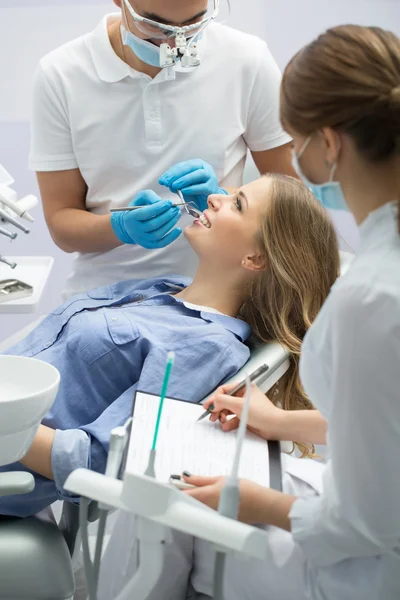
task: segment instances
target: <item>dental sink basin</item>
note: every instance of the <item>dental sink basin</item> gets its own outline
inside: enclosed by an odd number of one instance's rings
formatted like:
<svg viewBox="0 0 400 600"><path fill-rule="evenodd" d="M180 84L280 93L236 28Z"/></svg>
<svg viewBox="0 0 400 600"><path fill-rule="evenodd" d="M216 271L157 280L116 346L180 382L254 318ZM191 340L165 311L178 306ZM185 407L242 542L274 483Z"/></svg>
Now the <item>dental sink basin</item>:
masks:
<svg viewBox="0 0 400 600"><path fill-rule="evenodd" d="M42 419L49 410L57 394L60 381L60 374L56 368L37 359L11 355L9 356L0 356L0 465L6 465L20 460L28 450L35 436Z"/></svg>

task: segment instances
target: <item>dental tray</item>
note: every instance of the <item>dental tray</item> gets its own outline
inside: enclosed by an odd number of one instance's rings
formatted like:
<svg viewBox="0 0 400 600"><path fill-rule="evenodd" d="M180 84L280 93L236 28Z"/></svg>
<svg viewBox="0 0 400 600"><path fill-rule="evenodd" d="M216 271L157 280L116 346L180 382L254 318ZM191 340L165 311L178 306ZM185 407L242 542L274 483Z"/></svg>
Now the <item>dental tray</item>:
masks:
<svg viewBox="0 0 400 600"><path fill-rule="evenodd" d="M14 290L9 295L8 299L4 298L5 294L0 294L0 314L16 314L31 313L35 312L37 305L41 297L53 265L54 259L51 257L31 256L7 256L7 259L18 264L13 270L5 264L0 263L0 289L5 280L17 281L22 284L10 289Z"/></svg>
<svg viewBox="0 0 400 600"><path fill-rule="evenodd" d="M4 302L23 298L31 296L33 293L33 287L19 280L15 279L8 279L4 280L0 280L0 303Z"/></svg>

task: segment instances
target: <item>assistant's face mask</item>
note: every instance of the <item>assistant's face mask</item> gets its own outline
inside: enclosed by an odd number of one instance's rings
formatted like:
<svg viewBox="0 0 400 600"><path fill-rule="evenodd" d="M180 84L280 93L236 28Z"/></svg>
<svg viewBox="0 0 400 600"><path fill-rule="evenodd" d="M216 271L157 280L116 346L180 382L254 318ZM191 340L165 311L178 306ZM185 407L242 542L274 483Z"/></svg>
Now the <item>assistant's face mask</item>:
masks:
<svg viewBox="0 0 400 600"><path fill-rule="evenodd" d="M292 161L293 167L302 181L310 190L319 202L327 209L340 210L349 210L346 203L340 183L333 180L337 167L337 159L332 167L329 178L329 181L323 184L316 184L311 182L303 173L299 163L299 160L308 146L312 138L311 134L305 142L298 155L293 148L292 153Z"/></svg>

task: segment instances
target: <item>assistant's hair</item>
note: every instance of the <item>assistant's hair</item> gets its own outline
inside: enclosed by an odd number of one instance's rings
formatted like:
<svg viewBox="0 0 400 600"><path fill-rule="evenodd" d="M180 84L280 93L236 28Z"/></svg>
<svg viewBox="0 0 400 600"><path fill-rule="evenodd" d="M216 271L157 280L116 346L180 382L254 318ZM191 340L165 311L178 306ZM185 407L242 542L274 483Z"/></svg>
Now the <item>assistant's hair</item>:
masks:
<svg viewBox="0 0 400 600"><path fill-rule="evenodd" d="M400 158L400 40L395 34L376 27L366 27L347 25L330 29L300 51L289 63L284 72L281 89L281 120L284 125L301 134L307 136L324 127L330 127L350 135L361 154L373 164ZM399 228L400 232L400 202L399 198Z"/></svg>
<svg viewBox="0 0 400 600"><path fill-rule="evenodd" d="M267 189L266 210L262 220L259 246L265 257L266 268L249 282L248 299L241 308L241 316L252 328L254 335L263 342L277 341L291 352L291 366L279 383L279 395L268 395L287 410L312 409L312 405L302 387L299 376L299 359L303 338L317 315L339 273L340 268L339 253L336 233L328 214L305 186L297 180L288 176L272 174L265 176L270 184ZM305 455L309 453L310 447L298 444Z"/></svg>

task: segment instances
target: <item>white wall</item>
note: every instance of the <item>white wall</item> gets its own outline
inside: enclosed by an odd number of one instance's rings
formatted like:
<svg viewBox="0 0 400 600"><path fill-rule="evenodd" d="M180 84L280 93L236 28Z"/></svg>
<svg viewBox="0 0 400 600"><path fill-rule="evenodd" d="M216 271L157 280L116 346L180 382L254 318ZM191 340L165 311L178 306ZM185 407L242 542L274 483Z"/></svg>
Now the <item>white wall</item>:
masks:
<svg viewBox="0 0 400 600"><path fill-rule="evenodd" d="M0 161L15 177L17 191L21 194L38 192L34 175L27 170L29 143L30 87L32 73L41 56L53 48L94 28L103 15L114 10L112 0L102 2L95 0L0 0ZM400 0L385 1L376 0L274 0L231 0L231 15L224 6L221 17L233 26L260 36L267 41L279 65L283 68L291 56L302 46L327 27L346 22L352 22L367 25L378 25L400 34ZM55 257L55 265L36 315L0 315L0 342L39 315L60 302L60 291L70 266L71 256L57 250L49 235L39 208L34 211L36 221L29 236L19 237L11 247L5 242L5 238L0 237L0 254L11 253L17 255L50 255ZM351 226L344 222L342 229L346 238L347 228L351 237Z"/></svg>

